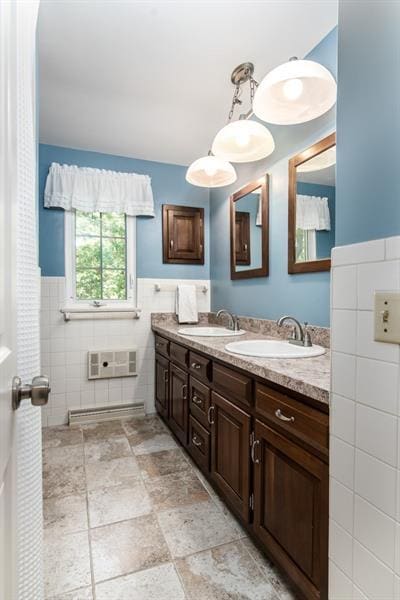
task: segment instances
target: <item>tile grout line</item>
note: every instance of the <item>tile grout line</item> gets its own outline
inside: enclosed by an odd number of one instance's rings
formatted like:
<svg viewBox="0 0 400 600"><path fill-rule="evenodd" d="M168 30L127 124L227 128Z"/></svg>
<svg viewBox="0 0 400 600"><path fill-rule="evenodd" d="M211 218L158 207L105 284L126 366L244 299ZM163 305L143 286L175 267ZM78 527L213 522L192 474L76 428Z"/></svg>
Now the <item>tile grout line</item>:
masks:
<svg viewBox="0 0 400 600"><path fill-rule="evenodd" d="M91 576L91 585L93 600L96 600L96 595L95 582L93 561L92 552L91 526L90 519L89 502L87 481L86 470L85 440L82 428L83 445L82 443L83 449L84 470L85 482L85 488L86 506L88 526L88 535L89 553L89 557Z"/></svg>

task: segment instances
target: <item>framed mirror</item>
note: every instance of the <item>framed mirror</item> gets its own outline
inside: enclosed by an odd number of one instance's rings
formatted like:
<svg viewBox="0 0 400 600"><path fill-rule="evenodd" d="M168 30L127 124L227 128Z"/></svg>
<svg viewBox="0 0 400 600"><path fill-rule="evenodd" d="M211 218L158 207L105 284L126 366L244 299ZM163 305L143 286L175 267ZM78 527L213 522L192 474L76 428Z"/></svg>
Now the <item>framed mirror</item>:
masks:
<svg viewBox="0 0 400 600"><path fill-rule="evenodd" d="M335 245L335 183L336 161L336 134L333 133L292 158L289 162L289 206L288 229L288 273L299 273L325 271L330 269L331 263L330 257L332 249Z"/></svg>
<svg viewBox="0 0 400 600"><path fill-rule="evenodd" d="M241 279L268 276L269 266L269 209L268 186L268 174L263 177L249 183L235 193L230 198L231 274L231 279Z"/></svg>

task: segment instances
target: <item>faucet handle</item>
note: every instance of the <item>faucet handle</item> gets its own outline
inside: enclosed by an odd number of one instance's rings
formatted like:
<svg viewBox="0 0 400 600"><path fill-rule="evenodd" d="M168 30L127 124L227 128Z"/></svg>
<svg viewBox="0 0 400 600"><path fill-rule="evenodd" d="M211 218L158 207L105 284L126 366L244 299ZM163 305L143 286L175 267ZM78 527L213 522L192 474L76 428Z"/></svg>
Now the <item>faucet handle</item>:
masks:
<svg viewBox="0 0 400 600"><path fill-rule="evenodd" d="M307 347L311 347L312 345L311 335L310 334L308 330L308 322L304 322L304 346Z"/></svg>

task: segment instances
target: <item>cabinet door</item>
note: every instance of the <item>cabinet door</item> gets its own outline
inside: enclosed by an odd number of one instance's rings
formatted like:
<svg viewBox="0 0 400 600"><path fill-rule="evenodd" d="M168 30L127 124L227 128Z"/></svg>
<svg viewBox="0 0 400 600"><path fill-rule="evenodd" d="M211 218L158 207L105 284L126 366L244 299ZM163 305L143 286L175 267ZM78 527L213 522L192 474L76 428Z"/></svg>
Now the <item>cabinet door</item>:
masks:
<svg viewBox="0 0 400 600"><path fill-rule="evenodd" d="M204 209L200 208L168 205L163 205L163 259L164 263L186 264L204 264Z"/></svg>
<svg viewBox="0 0 400 600"><path fill-rule="evenodd" d="M251 261L250 254L250 213L246 212L235 212L235 234L236 264L241 265L250 265Z"/></svg>
<svg viewBox="0 0 400 600"><path fill-rule="evenodd" d="M220 395L213 392L210 413L211 417L212 447L212 469L211 474L212 478L233 508L247 521L249 516L250 474L249 466L250 460L250 415Z"/></svg>
<svg viewBox="0 0 400 600"><path fill-rule="evenodd" d="M169 426L183 445L187 446L188 424L188 376L183 370L171 363L170 368L169 404Z"/></svg>
<svg viewBox="0 0 400 600"><path fill-rule="evenodd" d="M155 403L157 411L166 419L168 419L168 405L169 371L169 361L165 358L157 354L156 353L155 364Z"/></svg>
<svg viewBox="0 0 400 600"><path fill-rule="evenodd" d="M307 598L327 598L328 522L328 466L320 460L264 424L257 420L255 428L256 445L254 451L255 464L254 471L254 531L278 563L280 563Z"/></svg>

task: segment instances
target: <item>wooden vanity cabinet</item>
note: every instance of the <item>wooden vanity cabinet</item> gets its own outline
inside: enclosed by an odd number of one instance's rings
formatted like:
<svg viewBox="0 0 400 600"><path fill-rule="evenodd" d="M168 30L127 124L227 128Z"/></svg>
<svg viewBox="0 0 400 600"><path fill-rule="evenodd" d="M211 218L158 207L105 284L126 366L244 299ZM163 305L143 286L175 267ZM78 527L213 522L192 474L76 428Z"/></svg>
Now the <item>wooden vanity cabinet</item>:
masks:
<svg viewBox="0 0 400 600"><path fill-rule="evenodd" d="M327 540L328 504L328 469L325 463L276 431L257 419L255 425L255 438L256 442L254 472L254 533L268 550L273 560L282 566L295 584L303 591L307 598L314 599L326 598L328 544Z"/></svg>
<svg viewBox="0 0 400 600"><path fill-rule="evenodd" d="M169 414L168 423L173 432L183 445L187 447L188 425L188 376L186 372L172 363L170 363L169 378Z"/></svg>
<svg viewBox="0 0 400 600"><path fill-rule="evenodd" d="M168 420L169 414L169 363L168 359L156 353L155 360L155 402L156 408L163 418Z"/></svg>
<svg viewBox="0 0 400 600"><path fill-rule="evenodd" d="M296 393L254 377L174 342L157 336L157 348L164 353L169 352L168 358L156 352L155 399L157 410L206 476L240 520L249 533L289 578L305 600L327 600L328 562L328 524L329 478L328 456L329 422L328 409Z"/></svg>
<svg viewBox="0 0 400 600"><path fill-rule="evenodd" d="M213 391L211 403L211 478L223 494L228 502L241 517L247 522L249 521L250 501L250 445L251 419L250 415L228 400Z"/></svg>

